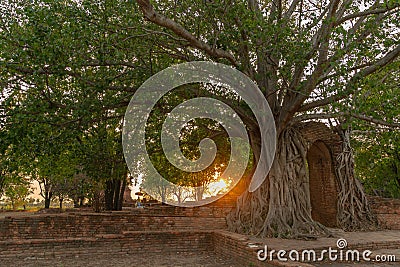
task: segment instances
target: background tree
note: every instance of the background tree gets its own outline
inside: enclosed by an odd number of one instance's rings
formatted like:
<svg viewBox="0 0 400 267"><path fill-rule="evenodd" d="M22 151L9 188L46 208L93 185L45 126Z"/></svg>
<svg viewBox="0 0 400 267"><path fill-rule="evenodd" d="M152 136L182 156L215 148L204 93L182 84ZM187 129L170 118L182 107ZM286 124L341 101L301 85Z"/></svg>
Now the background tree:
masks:
<svg viewBox="0 0 400 267"><path fill-rule="evenodd" d="M363 183L366 191L371 195L394 198L400 198L400 153L399 149L400 145L399 132L385 132L383 133L372 133L367 137L362 138L355 146L356 158L356 173Z"/></svg>
<svg viewBox="0 0 400 267"><path fill-rule="evenodd" d="M187 100L201 96L210 95L214 92L221 92L216 88L201 84L192 84L175 89L166 95L156 104L151 113L146 128L146 147L153 165L158 170L160 174L170 182L184 188L176 188L171 186L165 181L159 181L159 178L148 175L145 170L140 169L143 189L156 195L164 201L176 199L180 203L184 198L199 201L203 199L205 194L208 196L215 195L216 192L211 192L210 186L221 179L225 179L227 186L233 186L231 177L221 177L221 176L229 162L230 152L230 142L228 135L224 129L219 123L209 119L198 118L188 121L180 132L180 147L182 152L185 157L192 161L197 159L201 156L199 146L200 141L206 137L210 138L216 143L218 147L216 156L212 164L202 171L194 173L190 172L184 172L172 165L164 154L161 142L161 132L163 129L163 124L170 112L178 105ZM168 131L163 134L171 134Z"/></svg>
<svg viewBox="0 0 400 267"><path fill-rule="evenodd" d="M14 177L14 178L7 186L5 192L5 196L11 201L12 209L16 210L18 206L23 206L24 210L26 208L26 204L28 195L31 193L30 186L30 181L25 178L18 177Z"/></svg>
<svg viewBox="0 0 400 267"><path fill-rule="evenodd" d="M127 31L137 32L138 36L143 34L142 30L129 28L139 17L133 16L123 5L132 5L120 2L118 6L110 2L92 3L86 0L80 4L72 1L68 3L55 2L35 3L7 1L1 4L1 53L0 83L4 97L2 109L9 126L19 130L13 130L21 139L16 138L12 142L20 151L31 152L31 138L38 139L37 134L42 126L45 133L48 129L61 134L57 140L60 144L57 149L53 150L42 157L43 163L47 157L48 163L52 164L51 158L65 150L64 145L82 138L97 125L105 128L108 122L117 128L122 126L122 119L125 108L136 87L142 80L144 71L151 73L151 64L138 64L148 56L147 45L141 43L142 39L132 38ZM119 175L125 177L126 170L121 171L121 166L114 168L109 180L103 180L107 193L113 186L112 177ZM46 198L50 199L52 185L48 181L50 176L41 175L42 182ZM45 137L39 145L43 154L49 151L49 142ZM105 160L109 162L117 159L119 166L122 156L122 147L118 146L118 156ZM102 143L101 134L91 138L98 138L97 143ZM109 204L107 208L113 209L120 205ZM33 170L33 161L26 166ZM118 184L122 181L119 176L114 184ZM27 155L32 161L37 155ZM124 21L125 25L121 26L119 21ZM120 10L118 17L113 16ZM117 120L117 125L111 120ZM117 202L122 202L122 197ZM31 132L35 128L37 132Z"/></svg>

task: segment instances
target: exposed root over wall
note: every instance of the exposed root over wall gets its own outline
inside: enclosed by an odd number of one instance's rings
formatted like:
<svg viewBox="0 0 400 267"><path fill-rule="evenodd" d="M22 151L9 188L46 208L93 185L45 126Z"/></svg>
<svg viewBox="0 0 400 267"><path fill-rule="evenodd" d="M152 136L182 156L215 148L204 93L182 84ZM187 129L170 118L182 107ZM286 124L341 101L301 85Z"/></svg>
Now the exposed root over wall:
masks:
<svg viewBox="0 0 400 267"><path fill-rule="evenodd" d="M350 144L350 129L341 130L340 134L342 139L342 150L337 157L337 170L336 168L339 189L338 200L338 209L337 220L339 227L347 231L366 230L373 230L377 228L378 224L376 217L371 210L362 185L358 179L357 180L354 174L354 159L353 150Z"/></svg>
<svg viewBox="0 0 400 267"><path fill-rule="evenodd" d="M312 238L323 235L330 235L329 231L322 225L312 219L308 178L308 172L306 166L307 145L300 133L294 126L285 130L279 138L275 159L268 177L258 190L252 193L246 192L238 199L237 208L228 215L228 225L230 230L246 234L257 235L263 237Z"/></svg>

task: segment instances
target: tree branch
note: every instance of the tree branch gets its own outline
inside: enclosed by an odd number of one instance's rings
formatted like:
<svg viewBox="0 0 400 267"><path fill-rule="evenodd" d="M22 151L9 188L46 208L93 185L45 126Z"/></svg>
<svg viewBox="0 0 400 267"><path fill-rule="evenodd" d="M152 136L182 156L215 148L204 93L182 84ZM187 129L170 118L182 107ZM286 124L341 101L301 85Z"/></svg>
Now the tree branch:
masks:
<svg viewBox="0 0 400 267"><path fill-rule="evenodd" d="M294 0L287 11L283 14L283 17L285 21L289 20L290 16L291 17L297 6L300 2L302 0Z"/></svg>
<svg viewBox="0 0 400 267"><path fill-rule="evenodd" d="M139 6L143 13L144 17L155 24L166 28L172 31L177 35L182 38L188 41L190 45L205 52L210 56L218 58L224 58L230 61L236 68L240 65L233 56L233 55L226 51L221 49L215 48L203 42L198 39L185 29L179 24L170 19L163 16L157 13L154 9L149 0L136 0Z"/></svg>
<svg viewBox="0 0 400 267"><path fill-rule="evenodd" d="M278 121L278 125L285 126L299 109L304 102L315 88L318 82L319 78L328 64L327 58L328 58L329 41L330 39L333 27L333 21L339 4L339 0L332 0L330 3L328 12L325 21L318 32L318 41L314 46L311 51L313 53L318 52L318 57L316 66L311 75L309 75L307 79L303 85L297 90L289 91L284 98L283 104L282 106L284 107L279 115Z"/></svg>
<svg viewBox="0 0 400 267"><path fill-rule="evenodd" d="M380 125L386 126L390 128L400 128L400 123L390 123L383 120L373 118L365 115L359 114L350 113L349 115L355 118L369 122Z"/></svg>
<svg viewBox="0 0 400 267"><path fill-rule="evenodd" d="M324 106L340 100L345 98L354 93L355 91L353 87L359 80L375 72L390 63L397 58L400 54L400 44L397 47L388 53L383 57L371 65L365 68L354 75L350 80L346 87L345 91L339 93L326 98L305 104L297 111L301 111L299 112L310 110L314 108Z"/></svg>
<svg viewBox="0 0 400 267"><path fill-rule="evenodd" d="M55 74L66 75L77 79L90 86L95 86L97 85L95 81L84 78L80 73L75 72L67 70L59 71L60 70L55 71L51 70L51 66L44 68L34 69L26 67L13 63L5 63L4 65L22 74L29 75L37 74L42 75L50 75ZM95 61L81 65L86 67L105 66L120 66L133 67L134 65L127 62L122 62L120 65L116 62L108 62L103 63ZM127 92L132 93L136 92L137 88L136 87L120 86L115 86L109 85L105 88L109 90L122 91L120 90Z"/></svg>
<svg viewBox="0 0 400 267"><path fill-rule="evenodd" d="M368 15L385 13L386 12L394 9L400 7L400 5L399 3L395 3L393 6L389 7L387 6L379 8L374 9L372 8L362 12L350 14L342 18L335 22L335 26L337 26L347 21L355 18L364 17L368 16Z"/></svg>
<svg viewBox="0 0 400 267"><path fill-rule="evenodd" d="M325 113L315 114L306 114L295 117L293 122L297 122L302 121L316 119L326 119L339 117L348 116L365 121L384 126L388 127L392 129L396 128L400 128L400 123L391 123L383 120L360 114L358 114L351 112L339 112L337 113L329 114Z"/></svg>

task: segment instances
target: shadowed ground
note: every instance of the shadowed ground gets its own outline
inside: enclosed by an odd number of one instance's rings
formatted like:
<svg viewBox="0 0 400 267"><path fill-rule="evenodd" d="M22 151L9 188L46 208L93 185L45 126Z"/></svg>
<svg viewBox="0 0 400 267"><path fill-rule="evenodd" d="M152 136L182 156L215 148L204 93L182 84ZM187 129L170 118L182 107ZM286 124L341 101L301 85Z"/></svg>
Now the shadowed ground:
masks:
<svg viewBox="0 0 400 267"><path fill-rule="evenodd" d="M111 267L124 266L128 267L135 266L158 267L170 267L168 266L183 267L240 267L233 260L221 257L217 255L208 253L207 254L201 253L202 254L192 253L180 253L168 257L161 255L153 255L143 256L139 258L131 255L121 256L105 255L102 257L95 257L86 256L73 258L51 259L39 259L27 258L23 260L9 260L1 262L0 266L19 267L35 267L39 266L44 267L62 267L66 266L83 267Z"/></svg>

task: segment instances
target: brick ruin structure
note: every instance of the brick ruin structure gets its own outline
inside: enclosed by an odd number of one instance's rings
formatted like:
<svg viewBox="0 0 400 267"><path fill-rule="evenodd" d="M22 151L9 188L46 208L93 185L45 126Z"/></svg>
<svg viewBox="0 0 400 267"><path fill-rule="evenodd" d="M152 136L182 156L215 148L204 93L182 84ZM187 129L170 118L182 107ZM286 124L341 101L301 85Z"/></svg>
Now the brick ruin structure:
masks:
<svg viewBox="0 0 400 267"><path fill-rule="evenodd" d="M312 215L313 219L328 227L335 227L337 223L337 215L338 185L335 171L335 159L340 152L342 143L340 136L323 123L317 122L307 122L302 124L300 131L306 140L308 145L307 161L308 161L310 200L312 208ZM246 181L240 181L236 187L223 197L215 202L209 204L210 206L229 207L235 207L237 196L241 195L246 188Z"/></svg>
<svg viewBox="0 0 400 267"><path fill-rule="evenodd" d="M337 155L341 152L341 139L339 135L335 133L323 123L313 122L309 122L303 124L301 131L308 144L307 163L308 163L309 179L310 199L312 210L312 218L326 226L331 227L335 227L337 222L336 218L337 212L338 190L339 190L335 171Z"/></svg>

